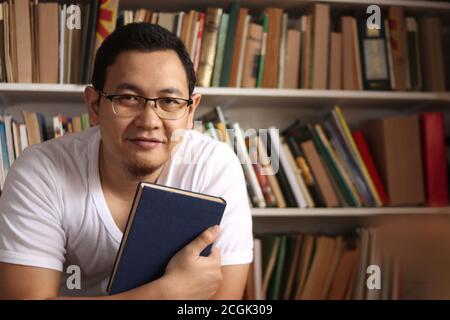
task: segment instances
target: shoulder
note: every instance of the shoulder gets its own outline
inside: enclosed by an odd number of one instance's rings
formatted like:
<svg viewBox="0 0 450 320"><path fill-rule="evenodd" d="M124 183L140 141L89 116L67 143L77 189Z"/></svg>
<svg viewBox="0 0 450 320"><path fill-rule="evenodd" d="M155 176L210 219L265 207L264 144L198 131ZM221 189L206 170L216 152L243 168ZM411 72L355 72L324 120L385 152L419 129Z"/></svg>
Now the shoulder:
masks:
<svg viewBox="0 0 450 320"><path fill-rule="evenodd" d="M241 163L231 147L226 143L215 140L197 131L191 130L186 132L184 145L180 151L179 156L187 167L192 169L200 175L204 184L202 190L204 192L212 187L215 191L210 194L222 195L225 190L218 190L234 186L235 191L239 189L240 182L244 181Z"/></svg>
<svg viewBox="0 0 450 320"><path fill-rule="evenodd" d="M89 152L89 146L97 137L99 140L99 131L97 127L92 127L82 132L69 134L62 137L49 140L42 143L27 147L17 160L13 163L22 166L26 165L28 168L32 167L43 166L52 169L50 166L59 167L72 162L77 162L85 160Z"/></svg>
<svg viewBox="0 0 450 320"><path fill-rule="evenodd" d="M95 138L99 133L97 128L91 128L80 133L69 134L60 138L52 139L39 144L28 146L24 151L13 163L8 173L5 183L10 183L15 181L24 179L34 181L40 180L55 185L60 185L62 181L69 180L73 182L77 181L76 177L82 175L87 172L89 163L89 148L96 141ZM69 175L71 179L66 179Z"/></svg>

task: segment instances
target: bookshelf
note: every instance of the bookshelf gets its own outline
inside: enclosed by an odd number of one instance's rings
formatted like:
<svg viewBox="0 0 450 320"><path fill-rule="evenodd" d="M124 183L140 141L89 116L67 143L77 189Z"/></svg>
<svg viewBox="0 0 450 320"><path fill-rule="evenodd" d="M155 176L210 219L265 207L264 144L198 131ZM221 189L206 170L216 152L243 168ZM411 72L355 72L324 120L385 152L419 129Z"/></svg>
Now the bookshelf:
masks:
<svg viewBox="0 0 450 320"><path fill-rule="evenodd" d="M402 215L427 215L431 214L444 215L450 215L450 207L438 207L434 208L426 207L401 207L397 208L393 207L385 207L383 208L312 208L308 209L288 208L281 209L275 208L276 209L264 208L265 209L257 208L252 209L252 215L256 218L276 218L280 217L287 218L318 217L330 217L334 218L339 217L384 217Z"/></svg>
<svg viewBox="0 0 450 320"><path fill-rule="evenodd" d="M329 110L335 105L341 106L349 123L353 125L358 124L364 119L394 115L403 115L428 110L439 110L446 113L446 128L450 131L450 92L366 91L334 90L286 89L210 87L197 87L194 91L203 95L199 116L220 104L227 118L240 122L242 128L264 128L273 125L280 128L285 128L295 119L300 118L306 122ZM312 232L338 232L359 225L375 225L379 223L388 223L399 218L432 217L443 216L450 219L450 206L448 207L392 207L370 208L315 208L311 209L289 208L284 209L270 208L252 208L255 232L307 231ZM84 85L70 84L0 83L0 108L9 113L16 119L21 119L20 110L40 111L49 119L59 113L69 116L77 115L85 110L83 99ZM445 1L369 0L278 0L241 0L241 6L250 8L250 14L257 14L265 8L271 6L282 8L287 12L297 14L313 3L326 3L338 12L346 12L350 9L356 8L361 9L373 4L383 6L401 6L409 14L444 16L443 22L447 27L450 15L450 3ZM202 10L210 6L227 7L231 4L231 0L166 1L158 0L147 3L140 0L120 0L120 8L132 9L145 8L158 11L186 11L191 9ZM418 286L414 292L422 290ZM446 81L450 81L449 74Z"/></svg>
<svg viewBox="0 0 450 320"><path fill-rule="evenodd" d="M446 10L450 10L450 4L444 1L410 0L241 0L240 2L242 5L251 9L261 9L266 7L275 5L284 8L289 11L301 10L313 3L324 3L329 4L335 8L359 8L370 5L378 5L382 7L391 6L400 6L412 11L417 11L431 13L445 13ZM134 9L142 7L155 8L159 10L174 11L192 9L193 6L191 1L176 0L168 2L161 0L153 1L143 6L141 0L125 0L120 3L120 7ZM214 1L208 0L195 1L195 7L201 9L211 5L212 1L216 7L226 7L233 1L229 0L218 0Z"/></svg>
<svg viewBox="0 0 450 320"><path fill-rule="evenodd" d="M212 87L198 87L193 91L202 95L202 104L206 106L214 105L229 106L240 104L245 105L250 102L261 106L270 106L274 104L281 104L301 108L306 101L308 106L319 106L341 104L346 107L369 108L405 108L429 104L437 107L446 108L450 107L450 92L422 92L368 91L332 90L288 89L246 88ZM76 99L81 101L85 85L69 84L43 84L33 83L29 84L15 83L0 83L0 94L2 98L3 106L22 102L43 96L50 102L60 99ZM302 105L297 105L300 100Z"/></svg>

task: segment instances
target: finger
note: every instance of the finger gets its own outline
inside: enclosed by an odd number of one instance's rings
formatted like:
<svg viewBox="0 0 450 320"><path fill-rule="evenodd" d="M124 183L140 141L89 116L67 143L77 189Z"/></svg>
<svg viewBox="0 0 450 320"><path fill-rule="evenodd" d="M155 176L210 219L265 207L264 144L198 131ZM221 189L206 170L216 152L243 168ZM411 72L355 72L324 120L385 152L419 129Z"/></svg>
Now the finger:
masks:
<svg viewBox="0 0 450 320"><path fill-rule="evenodd" d="M219 263L220 263L221 255L220 250L221 249L216 246L213 246L210 253L209 258L218 262Z"/></svg>
<svg viewBox="0 0 450 320"><path fill-rule="evenodd" d="M186 249L192 252L197 255L198 255L202 252L205 247L213 243L217 237L219 233L219 228L218 226L214 226L209 228L204 231L196 238L190 243L186 246Z"/></svg>

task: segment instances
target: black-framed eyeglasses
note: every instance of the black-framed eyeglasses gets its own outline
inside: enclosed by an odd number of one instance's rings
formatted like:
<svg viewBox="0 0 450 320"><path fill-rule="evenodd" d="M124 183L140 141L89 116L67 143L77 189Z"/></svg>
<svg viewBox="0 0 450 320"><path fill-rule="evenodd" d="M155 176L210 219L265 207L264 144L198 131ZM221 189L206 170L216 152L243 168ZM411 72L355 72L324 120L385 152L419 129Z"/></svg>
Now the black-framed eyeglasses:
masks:
<svg viewBox="0 0 450 320"><path fill-rule="evenodd" d="M98 89L99 94L110 100L114 114L115 114L119 117L127 118L135 117L141 114L145 109L145 107L149 101L154 102L153 107L155 112L161 119L170 120L176 120L182 118L185 114L187 109L193 104L193 100L175 97L167 97L149 98L137 95L129 94L108 94Z"/></svg>

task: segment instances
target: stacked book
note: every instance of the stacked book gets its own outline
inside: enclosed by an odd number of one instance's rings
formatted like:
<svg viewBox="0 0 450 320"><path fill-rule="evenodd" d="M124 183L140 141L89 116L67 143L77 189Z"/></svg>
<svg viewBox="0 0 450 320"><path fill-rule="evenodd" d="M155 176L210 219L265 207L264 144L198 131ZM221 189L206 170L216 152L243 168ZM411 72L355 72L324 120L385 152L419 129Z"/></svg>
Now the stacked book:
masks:
<svg viewBox="0 0 450 320"><path fill-rule="evenodd" d="M249 8L241 7L236 0L229 9L210 7L204 11L192 10L185 12L160 12L148 9L128 10L119 10L119 0L101 1L92 0L74 5L24 0L15 0L13 6L11 1L2 3L0 10L0 81L7 82L72 83L89 83L92 70L93 58L98 47L106 36L117 27L134 22L142 22L158 24L175 33L184 43L193 61L198 80L197 85L203 87L287 88L349 90L379 90L446 91L447 87L445 77L445 69L443 35L440 18L431 16L409 16L402 7L386 7L381 14L380 25L372 29L367 28L368 15L363 11L342 12L332 10L328 4L312 4L301 12L289 13L280 8L267 8L259 15L252 15Z"/></svg>
<svg viewBox="0 0 450 320"><path fill-rule="evenodd" d="M402 295L402 284L403 280L400 261L381 249L378 241L379 233L376 228L359 228L353 232L343 235L305 234L296 233L282 234L267 234L255 235L254 244L254 260L251 265L244 298L254 300L273 299L291 300L347 300L356 299L385 300L400 299Z"/></svg>
<svg viewBox="0 0 450 320"><path fill-rule="evenodd" d="M275 127L257 131L252 129L244 131L238 123L228 123L220 106L200 118L203 126L198 129L213 138L228 143L236 153L242 165L247 182L248 192L251 204L258 208L271 207L281 208L290 207L310 208L319 207L370 207L393 206L419 206L423 205L443 207L448 205L448 193L447 162L445 140L444 114L439 112L426 112L420 115L398 116L364 121L359 129L351 131L340 108L336 106L320 120L314 123L303 123L298 120L281 132Z"/></svg>
<svg viewBox="0 0 450 320"><path fill-rule="evenodd" d="M16 121L12 116L7 114L0 117L0 186L3 187L9 169L12 164L20 155L27 146L40 143L49 139L61 137L65 134L70 133L80 132L90 127L89 118L88 114L84 113L79 116L71 117L66 117L62 115L53 116L51 124L46 123L45 117L39 113L27 111L22 111L23 122Z"/></svg>

